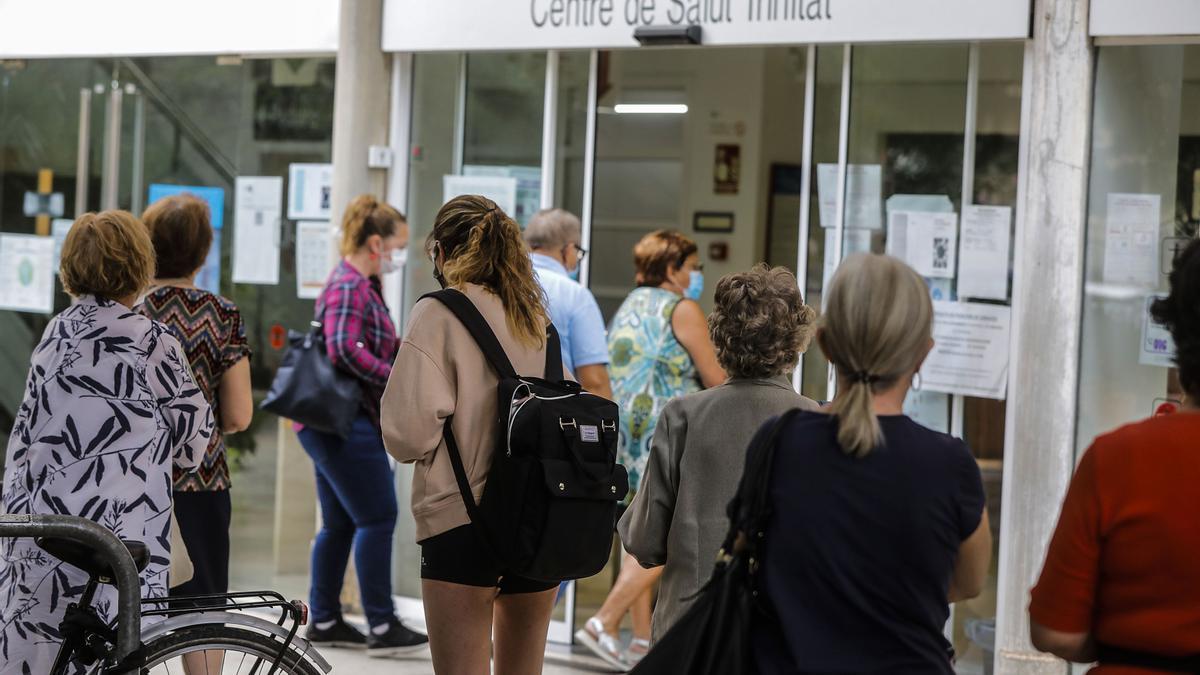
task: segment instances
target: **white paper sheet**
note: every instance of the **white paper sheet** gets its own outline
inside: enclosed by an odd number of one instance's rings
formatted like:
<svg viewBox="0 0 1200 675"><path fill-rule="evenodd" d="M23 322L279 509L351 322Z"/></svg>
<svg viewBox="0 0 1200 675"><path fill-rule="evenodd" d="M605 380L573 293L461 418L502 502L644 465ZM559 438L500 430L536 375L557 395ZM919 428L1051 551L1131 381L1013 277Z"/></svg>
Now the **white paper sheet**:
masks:
<svg viewBox="0 0 1200 675"><path fill-rule="evenodd" d="M0 234L0 309L47 314L53 313L54 273L54 237L11 234Z"/></svg>
<svg viewBox="0 0 1200 675"><path fill-rule="evenodd" d="M882 166L877 164L851 164L847 166L845 209L846 216L845 228L882 229ZM838 167L836 163L818 164L817 180L818 188L820 226L827 228L836 227L837 171Z"/></svg>
<svg viewBox="0 0 1200 675"><path fill-rule="evenodd" d="M925 427L944 433L950 433L950 400L948 395L942 393L930 391L923 388L922 390L910 390L903 404L903 411L906 416Z"/></svg>
<svg viewBox="0 0 1200 675"><path fill-rule="evenodd" d="M70 219L53 219L51 225L51 236L54 240L54 245L53 268L56 275L59 272L62 247L74 221Z"/></svg>
<svg viewBox="0 0 1200 675"><path fill-rule="evenodd" d="M962 213L961 238L959 249L957 294L959 298L994 299L1003 301L1008 299L1008 278L1012 208L1002 206L965 206Z"/></svg>
<svg viewBox="0 0 1200 675"><path fill-rule="evenodd" d="M843 242L842 259L856 253L867 253L871 251L872 235L873 230L865 229L843 229ZM824 283L823 288L827 288L830 280L840 264L840 260L834 258L837 230L833 228L825 228L824 266Z"/></svg>
<svg viewBox="0 0 1200 675"><path fill-rule="evenodd" d="M274 285L279 283L279 259L283 190L283 181L281 177L237 177L235 190L233 283Z"/></svg>
<svg viewBox="0 0 1200 675"><path fill-rule="evenodd" d="M460 195L472 194L484 196L492 200L507 214L511 217L516 211L517 202L518 180L510 176L485 176L443 175L443 204Z"/></svg>
<svg viewBox="0 0 1200 675"><path fill-rule="evenodd" d="M288 206L288 218L293 220L332 221L331 204L331 197L333 169L331 164L308 164L298 163L289 165Z"/></svg>
<svg viewBox="0 0 1200 675"><path fill-rule="evenodd" d="M332 229L330 222L301 221L296 223L296 271L297 297L304 299L314 299L319 297L332 269L331 241Z"/></svg>
<svg viewBox="0 0 1200 675"><path fill-rule="evenodd" d="M1161 196L1156 194L1136 194L1110 193L1107 197L1107 208L1105 228L1105 250L1103 279L1106 283L1129 284L1145 287L1157 287L1160 237Z"/></svg>
<svg viewBox="0 0 1200 675"><path fill-rule="evenodd" d="M935 345L920 371L923 390L994 399L1004 399L1006 394L1009 349L1010 307L977 303L934 301L934 337Z"/></svg>
<svg viewBox="0 0 1200 675"><path fill-rule="evenodd" d="M915 269L921 276L929 278L954 278L957 242L957 218L955 213L908 211L889 211L887 242L887 253L903 260Z"/></svg>
<svg viewBox="0 0 1200 675"><path fill-rule="evenodd" d="M466 165L463 169L463 176L491 176L510 177L517 180L515 203L514 209L506 212L524 228L530 219L541 208L541 168L515 165L508 166Z"/></svg>
<svg viewBox="0 0 1200 675"><path fill-rule="evenodd" d="M1157 299L1166 294L1151 294L1144 299L1143 322L1141 336L1141 347L1139 353L1139 364L1160 367L1175 367L1176 347L1172 337L1167 329L1152 318L1150 311L1151 304Z"/></svg>

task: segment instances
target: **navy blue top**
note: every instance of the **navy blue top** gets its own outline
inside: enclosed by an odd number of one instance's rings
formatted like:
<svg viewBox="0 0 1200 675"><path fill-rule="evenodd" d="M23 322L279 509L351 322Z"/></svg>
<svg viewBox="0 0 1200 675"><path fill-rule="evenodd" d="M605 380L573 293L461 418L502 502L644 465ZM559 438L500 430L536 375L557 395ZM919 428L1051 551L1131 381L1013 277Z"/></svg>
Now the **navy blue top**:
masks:
<svg viewBox="0 0 1200 675"><path fill-rule="evenodd" d="M947 593L960 544L978 528L986 500L978 467L965 442L921 426L905 416L880 416L885 443L860 460L844 453L837 442L834 418L820 413L800 413L781 434L770 483L772 518L767 530L761 582L779 621L779 630L756 630L755 651L761 673L953 673L943 629L948 617Z"/></svg>

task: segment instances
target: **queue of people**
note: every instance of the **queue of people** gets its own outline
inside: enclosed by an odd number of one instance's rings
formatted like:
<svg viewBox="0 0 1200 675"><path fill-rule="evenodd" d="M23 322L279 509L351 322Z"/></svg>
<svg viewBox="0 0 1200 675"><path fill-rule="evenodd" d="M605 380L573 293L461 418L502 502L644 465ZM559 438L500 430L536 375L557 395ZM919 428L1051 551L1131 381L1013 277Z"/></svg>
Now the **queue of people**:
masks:
<svg viewBox="0 0 1200 675"><path fill-rule="evenodd" d="M966 444L905 417L903 406L932 347L933 308L926 282L903 262L885 255L859 254L845 259L829 282L823 316L805 304L791 272L762 265L718 280L709 317L698 303L705 281L695 241L665 229L646 235L633 250L636 285L605 328L597 300L575 279L584 251L578 217L557 208L537 213L525 230L485 196L463 195L441 207L425 245L439 286L457 291L480 314L496 345L490 348L449 307L430 297L416 302L401 340L382 295L380 277L397 270L410 235L403 214L365 194L352 200L341 223L341 258L314 307L331 364L359 383L362 404L347 438L298 425L300 442L313 462L322 523L313 545L308 639L319 646L360 648L377 657L431 648L435 673L539 673L559 580L522 576L482 529L464 495L482 498L505 419L488 348L501 350L519 377L575 381L572 391L615 401L621 414L611 425L613 457L630 492L615 528L620 552L619 576L600 610L577 633L578 640L615 670L633 669L688 612L705 588L730 523L725 506L736 493L748 447L785 412L798 409L779 430L766 498L772 519L760 536L767 542L756 583L760 599L748 672L953 672L954 653L943 632L950 604L979 595L990 564L992 540L979 468ZM83 215L72 227L62 250L61 279L74 303L51 321L33 355L26 393L10 436L3 488L5 512L80 514L152 549L141 576L145 598L228 592L231 482L223 435L247 428L253 414L247 333L235 304L194 284L214 238L205 202L183 194L152 204L140 220L121 210ZM1194 490L1200 469L1193 447L1200 428L1200 242L1192 242L1174 263L1169 294L1151 309L1175 340L1185 410L1122 428L1095 441L1078 466L1030 606L1033 645L1069 661L1101 663L1100 672L1196 672L1200 611L1195 592ZM56 653L55 612L83 588L81 572L47 557L26 540L0 540L0 647L10 672L44 672ZM396 616L391 593L391 543L398 514L389 456L415 465L412 496L428 636L411 629ZM813 340L837 371L835 399L820 404L796 393L788 377ZM342 618L341 583L353 553L368 629L365 635ZM610 429L557 422L574 443L608 443ZM186 673L220 672L211 660L185 661ZM619 638L626 615L633 625L629 645Z"/></svg>

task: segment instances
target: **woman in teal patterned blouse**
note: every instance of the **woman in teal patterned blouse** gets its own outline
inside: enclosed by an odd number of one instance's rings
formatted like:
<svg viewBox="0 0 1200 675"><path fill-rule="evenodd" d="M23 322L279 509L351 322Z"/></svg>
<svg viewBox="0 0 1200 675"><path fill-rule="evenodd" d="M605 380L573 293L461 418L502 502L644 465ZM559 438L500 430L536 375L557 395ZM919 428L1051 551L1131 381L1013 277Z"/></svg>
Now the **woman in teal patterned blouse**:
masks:
<svg viewBox="0 0 1200 675"><path fill-rule="evenodd" d="M678 232L659 230L644 237L633 250L639 286L629 295L613 318L609 333L610 369L614 398L621 407L618 459L629 472L631 498L644 472L656 424L662 408L672 399L723 383L727 377L717 360L704 313L697 301L703 289L703 276L696 244ZM644 569L628 554L624 554L620 576L600 611L577 632L577 638L612 666L626 670L638 661L649 648L652 586L660 574L660 568ZM617 641L618 627L627 611L633 619L633 643L622 653Z"/></svg>

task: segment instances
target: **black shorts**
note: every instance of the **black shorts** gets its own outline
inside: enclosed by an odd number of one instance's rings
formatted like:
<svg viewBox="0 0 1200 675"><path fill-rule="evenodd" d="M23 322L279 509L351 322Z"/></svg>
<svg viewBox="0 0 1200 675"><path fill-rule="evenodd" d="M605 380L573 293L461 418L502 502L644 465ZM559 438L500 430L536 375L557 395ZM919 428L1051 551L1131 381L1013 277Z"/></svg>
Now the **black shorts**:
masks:
<svg viewBox="0 0 1200 675"><path fill-rule="evenodd" d="M193 577L188 581L169 590L170 597L201 595L227 594L230 550L231 498L229 490L211 491L174 492L173 496L176 519L194 569Z"/></svg>
<svg viewBox="0 0 1200 675"><path fill-rule="evenodd" d="M556 588L559 584L534 580L505 574L472 525L464 525L418 542L421 547L421 578L425 579L478 587L499 588L500 594L518 594L542 592Z"/></svg>

